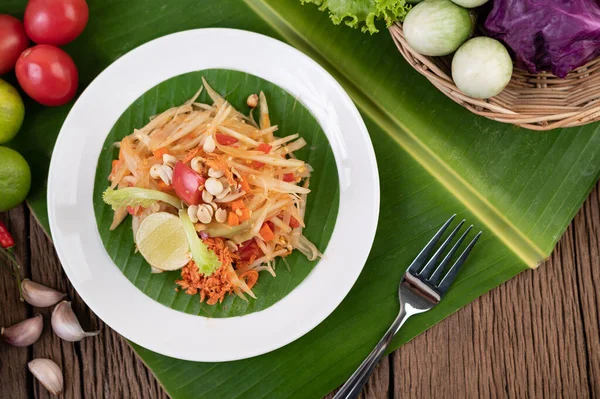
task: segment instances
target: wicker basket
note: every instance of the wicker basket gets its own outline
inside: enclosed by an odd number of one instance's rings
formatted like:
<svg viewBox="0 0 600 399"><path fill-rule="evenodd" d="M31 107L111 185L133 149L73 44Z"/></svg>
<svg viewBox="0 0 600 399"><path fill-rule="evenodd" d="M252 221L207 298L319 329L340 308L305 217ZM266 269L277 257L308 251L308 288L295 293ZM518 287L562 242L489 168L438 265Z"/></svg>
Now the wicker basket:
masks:
<svg viewBox="0 0 600 399"><path fill-rule="evenodd" d="M559 128L577 126L600 120L600 57L569 73L563 80L549 73L532 74L522 70L514 69L511 81L499 95L485 100L469 97L458 89L451 78L451 57L429 57L418 54L406 43L400 23L390 27L390 32L400 52L413 68L426 77L430 82L451 99L474 113L499 122L515 124L533 130L548 130Z"/></svg>

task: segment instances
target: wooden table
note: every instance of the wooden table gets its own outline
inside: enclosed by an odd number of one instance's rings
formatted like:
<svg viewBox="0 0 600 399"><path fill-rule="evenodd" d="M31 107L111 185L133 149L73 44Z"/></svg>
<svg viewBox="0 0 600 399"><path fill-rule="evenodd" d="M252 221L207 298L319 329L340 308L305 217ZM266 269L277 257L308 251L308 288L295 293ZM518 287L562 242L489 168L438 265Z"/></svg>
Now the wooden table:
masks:
<svg viewBox="0 0 600 399"><path fill-rule="evenodd" d="M368 384L363 397L370 398L542 398L562 397L573 398L600 397L600 182L573 221L549 260L534 271L528 271L490 292L429 330L383 360ZM49 396L27 371L26 362L35 357L51 357L63 368L66 383L64 398L167 398L166 394L123 339L104 324L87 308L73 289L62 271L52 245L24 205L1 216L8 223L18 243L16 253L22 263L24 275L67 292L73 301L73 307L85 328L103 330L100 336L74 344L62 341L51 333L49 323L50 309L41 309L45 319L45 329L39 341L29 348L15 348L0 342L0 397L14 399L31 397L44 398ZM34 314L32 307L17 302L15 282L5 269L0 275L0 325L8 326Z"/></svg>

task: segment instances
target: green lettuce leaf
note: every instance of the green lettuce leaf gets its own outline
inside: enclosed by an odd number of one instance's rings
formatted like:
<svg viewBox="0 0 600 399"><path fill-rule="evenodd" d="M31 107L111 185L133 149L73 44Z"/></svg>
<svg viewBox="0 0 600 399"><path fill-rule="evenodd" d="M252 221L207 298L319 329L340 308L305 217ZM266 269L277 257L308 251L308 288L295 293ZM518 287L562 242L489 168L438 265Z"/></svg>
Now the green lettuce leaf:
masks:
<svg viewBox="0 0 600 399"><path fill-rule="evenodd" d="M192 222L185 210L179 210L179 217L182 222L184 230L186 234L192 255L193 260L197 265L201 274L209 276L222 265L221 264L217 256L213 251L209 250L207 246L200 240Z"/></svg>
<svg viewBox="0 0 600 399"><path fill-rule="evenodd" d="M347 25L354 28L361 28L361 32L368 32L372 34L379 32L375 24L375 20L385 20L386 27L390 27L394 22L403 20L411 6L404 0L300 0L301 4L312 3L318 5L321 11L328 10L330 17L334 24L339 24L343 22Z"/></svg>
<svg viewBox="0 0 600 399"><path fill-rule="evenodd" d="M137 206L148 207L157 201L161 201L171 205L177 208L181 208L181 200L178 198L160 191L135 187L129 187L116 190L109 188L103 193L103 199L105 203L111 205L112 209L116 211L117 209L128 206L134 207Z"/></svg>

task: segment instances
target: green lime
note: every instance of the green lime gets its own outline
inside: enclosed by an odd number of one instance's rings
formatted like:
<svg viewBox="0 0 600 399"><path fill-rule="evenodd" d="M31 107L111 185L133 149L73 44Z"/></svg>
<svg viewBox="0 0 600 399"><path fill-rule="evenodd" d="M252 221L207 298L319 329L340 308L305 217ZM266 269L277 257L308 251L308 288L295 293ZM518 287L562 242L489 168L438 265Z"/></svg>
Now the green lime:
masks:
<svg viewBox="0 0 600 399"><path fill-rule="evenodd" d="M17 152L9 148L0 146L0 211L5 211L14 207L22 202L26 197L29 191L31 184L31 175L30 168L26 160Z"/></svg>
<svg viewBox="0 0 600 399"><path fill-rule="evenodd" d="M1 79L0 80L0 145L9 141L18 133L24 118L25 110L23 102L17 90L8 83Z"/></svg>

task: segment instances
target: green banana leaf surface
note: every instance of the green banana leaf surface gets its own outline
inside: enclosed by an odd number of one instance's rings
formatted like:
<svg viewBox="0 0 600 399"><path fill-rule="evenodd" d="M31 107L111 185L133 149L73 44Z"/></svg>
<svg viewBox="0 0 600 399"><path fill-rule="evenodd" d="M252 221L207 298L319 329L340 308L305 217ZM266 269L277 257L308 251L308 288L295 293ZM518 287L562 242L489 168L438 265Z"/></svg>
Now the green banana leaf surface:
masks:
<svg viewBox="0 0 600 399"><path fill-rule="evenodd" d="M485 232L444 301L433 310L410 319L390 346L391 351L486 292L527 269L536 266L546 258L600 175L600 133L598 124L539 133L474 116L441 94L405 62L382 25L374 36L342 26L336 26L312 4L302 5L296 0L218 0L165 2L158 0L89 0L90 21L82 36L65 47L78 65L82 90L104 68L130 50L154 38L182 30L215 26L251 30L285 41L316 60L341 83L357 105L367 125L375 149L380 173L381 203L379 226L368 262L355 286L337 309L325 321L303 337L279 350L251 359L221 363L194 363L165 357L131 344L172 398L319 398L343 382L373 347L398 312L397 285L405 268L443 221L455 212ZM43 226L47 227L45 182L53 144L70 107L46 108L26 100L27 116L21 132L11 146L23 153L32 166L35 181L28 201ZM0 12L21 16L27 0L3 0ZM190 51L202 51L201 43L190 43Z"/></svg>
<svg viewBox="0 0 600 399"><path fill-rule="evenodd" d="M116 265L132 283L146 294L162 304L183 312L210 317L234 317L262 310L281 299L302 282L318 262L309 260L296 250L286 258L287 265L278 260L275 269L277 277L272 277L267 271L263 271L253 291L257 298L245 301L234 295L229 295L223 302L216 305L208 305L199 301L199 295L192 296L177 288L175 281L181 277L180 270L151 275L149 265L140 254L135 252L131 223L131 218L127 218L117 229L110 231L113 215L112 208L102 200L102 194L109 184L107 179L112 167L112 161L118 157L118 151L112 144L145 125L150 117L187 101L202 85L202 77L240 112L248 115L249 109L246 104L246 98L253 93L264 92L268 102L270 120L279 127L277 134L283 136L298 133L308 142L307 146L294 153L298 158L304 160L313 167L310 181L311 193L308 197L303 234L324 253L335 224L339 202L339 185L334 157L324 132L309 111L291 95L274 84L252 75L233 70L213 69L193 72L171 78L150 89L133 103L121 116L107 137L99 161L95 180L94 205L99 232L106 249ZM197 101L213 104L204 89Z"/></svg>

